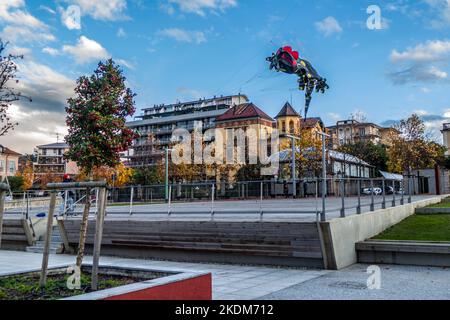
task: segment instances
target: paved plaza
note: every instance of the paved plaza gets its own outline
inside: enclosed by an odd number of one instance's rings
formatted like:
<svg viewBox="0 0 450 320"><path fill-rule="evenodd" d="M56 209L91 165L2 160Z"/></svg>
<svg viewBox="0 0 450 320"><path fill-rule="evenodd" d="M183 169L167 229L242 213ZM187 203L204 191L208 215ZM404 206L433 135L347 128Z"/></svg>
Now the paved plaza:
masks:
<svg viewBox="0 0 450 320"><path fill-rule="evenodd" d="M101 257L101 263L123 267L128 266L170 271L191 272L211 272L213 276L213 300L255 300L274 299L297 300L342 299L381 299L385 300L398 299L450 299L450 270L445 268L437 268L385 265L381 267L381 290L369 290L366 285L368 276L366 265L356 264L343 270L337 271L298 269L212 264L204 264L146 260L138 260L108 257ZM42 258L40 254L0 250L0 274L40 268ZM50 267L73 264L75 260L75 256L61 255L51 255L50 260ZM85 262L90 263L92 257L86 257Z"/></svg>
<svg viewBox="0 0 450 320"><path fill-rule="evenodd" d="M108 219L126 219L135 218L140 220L149 219L166 220L170 215L170 219L179 220L211 220L211 212L214 212L214 220L236 220L257 221L261 220L261 210L263 214L263 219L269 221L277 220L300 221L316 221L317 213L321 211L322 205L322 199L309 198L289 199L278 199L264 200L230 201L204 202L189 202L166 204L134 204L131 209L130 205L108 206L107 211ZM343 199L335 197L326 198L327 220L339 217ZM346 216L356 214L356 207L358 203L358 197L345 197ZM361 197L362 213L369 212L371 200L370 196ZM22 209L6 210L6 216L12 217L21 214ZM375 209L382 209L382 196L374 196ZM413 196L411 201L415 202L432 198L437 196L425 196ZM49 208L33 208L30 212L31 217L37 213L46 212ZM394 196L386 196L386 208L392 207ZM396 205L400 205L401 196L395 196ZM82 205L77 205L76 213L81 214ZM91 208L93 214L96 208ZM407 196L403 200L407 203Z"/></svg>

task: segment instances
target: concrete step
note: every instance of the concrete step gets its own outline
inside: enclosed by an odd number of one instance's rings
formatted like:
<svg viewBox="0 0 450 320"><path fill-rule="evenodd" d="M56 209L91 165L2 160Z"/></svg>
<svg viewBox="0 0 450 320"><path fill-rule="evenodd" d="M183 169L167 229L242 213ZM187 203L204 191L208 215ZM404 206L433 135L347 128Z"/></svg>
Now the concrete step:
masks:
<svg viewBox="0 0 450 320"><path fill-rule="evenodd" d="M44 249L43 247L27 247L26 250L26 252L35 253L43 253ZM57 248L50 248L49 252L51 253L49 254L57 254L62 253L60 252L62 251Z"/></svg>

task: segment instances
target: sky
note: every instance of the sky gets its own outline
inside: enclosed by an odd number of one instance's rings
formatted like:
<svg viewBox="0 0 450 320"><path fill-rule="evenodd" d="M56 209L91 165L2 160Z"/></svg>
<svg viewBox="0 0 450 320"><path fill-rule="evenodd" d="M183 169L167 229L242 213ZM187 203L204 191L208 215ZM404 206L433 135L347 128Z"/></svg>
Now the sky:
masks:
<svg viewBox="0 0 450 320"><path fill-rule="evenodd" d="M304 104L304 94L296 89L296 77L270 71L265 58L284 45L290 45L311 62L323 77L327 78L330 88L327 94L314 96L309 115L321 117L328 126L357 112L369 121L386 126L417 112L439 139L439 130L443 122L450 122L450 0L345 0L312 1L308 0L74 0L0 0L0 39L9 42L8 53L23 54L25 58L18 62L19 90L34 102L19 101L8 112L19 125L14 132L0 138L0 144L22 153L32 153L35 146L61 140L66 133L64 108L79 76L91 74L100 60L112 58L122 67L129 87L136 93L137 116L143 108L159 104L214 96L244 93L258 106L271 116L275 116L287 100L300 112ZM374 11L366 12L372 4L380 9L380 24L374 29L370 27Z"/></svg>

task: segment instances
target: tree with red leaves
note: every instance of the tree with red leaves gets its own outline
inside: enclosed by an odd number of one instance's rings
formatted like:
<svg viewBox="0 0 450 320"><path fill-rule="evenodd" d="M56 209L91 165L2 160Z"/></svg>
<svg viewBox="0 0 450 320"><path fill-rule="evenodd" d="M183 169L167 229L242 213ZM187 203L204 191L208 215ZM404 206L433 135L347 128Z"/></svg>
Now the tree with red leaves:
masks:
<svg viewBox="0 0 450 320"><path fill-rule="evenodd" d="M123 70L111 59L105 62L100 62L97 68L90 77L83 76L78 79L74 98L68 99L67 118L68 134L65 139L70 148L65 157L76 162L86 176L91 178L94 169L104 166L114 168L120 163L120 153L129 149L135 136L134 132L126 126L126 119L135 113L134 99L135 95L125 84L126 79L123 75ZM81 266L84 254L84 250L90 206L90 190L87 190L87 194L80 232L80 239L77 260L77 266Z"/></svg>

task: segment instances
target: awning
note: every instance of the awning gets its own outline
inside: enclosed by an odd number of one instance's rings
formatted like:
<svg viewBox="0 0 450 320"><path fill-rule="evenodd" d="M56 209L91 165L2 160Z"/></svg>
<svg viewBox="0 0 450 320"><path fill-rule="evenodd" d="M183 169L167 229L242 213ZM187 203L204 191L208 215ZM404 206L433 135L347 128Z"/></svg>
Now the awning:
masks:
<svg viewBox="0 0 450 320"><path fill-rule="evenodd" d="M381 174L385 179L390 180L402 181L404 179L403 175L397 174L381 171L380 172Z"/></svg>

